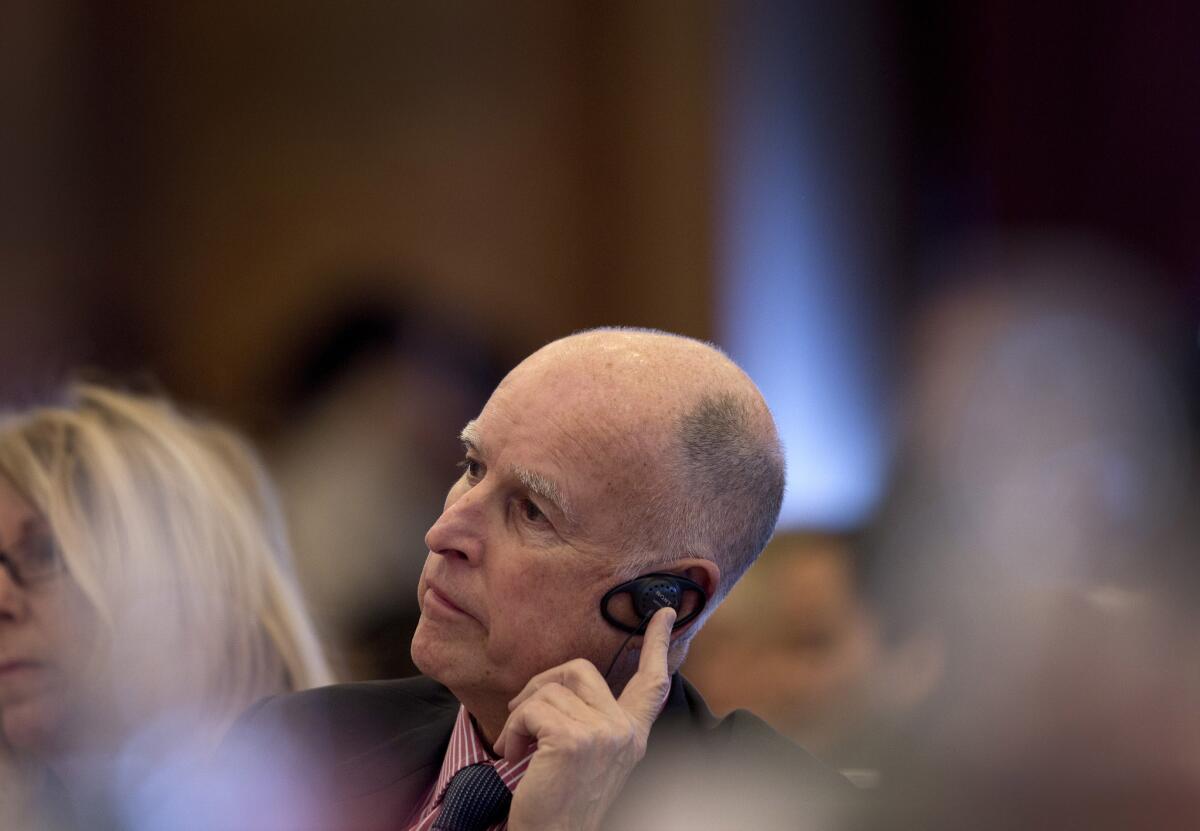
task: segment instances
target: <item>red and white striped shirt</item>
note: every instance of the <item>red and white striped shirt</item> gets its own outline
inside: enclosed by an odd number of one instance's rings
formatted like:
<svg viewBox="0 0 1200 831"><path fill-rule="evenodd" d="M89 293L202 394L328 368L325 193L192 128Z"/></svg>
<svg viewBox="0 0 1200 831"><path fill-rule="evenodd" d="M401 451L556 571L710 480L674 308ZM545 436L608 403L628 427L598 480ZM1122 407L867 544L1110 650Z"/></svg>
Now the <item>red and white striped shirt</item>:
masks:
<svg viewBox="0 0 1200 831"><path fill-rule="evenodd" d="M445 793L454 775L467 766L484 762L493 767L509 791L513 791L525 773L536 746L524 757L515 763L493 758L475 729L469 713L461 704L459 711L438 777L421 802L420 810L412 817L405 831L428 831L432 826L440 810ZM487 831L505 831L508 822L504 821L490 827Z"/></svg>

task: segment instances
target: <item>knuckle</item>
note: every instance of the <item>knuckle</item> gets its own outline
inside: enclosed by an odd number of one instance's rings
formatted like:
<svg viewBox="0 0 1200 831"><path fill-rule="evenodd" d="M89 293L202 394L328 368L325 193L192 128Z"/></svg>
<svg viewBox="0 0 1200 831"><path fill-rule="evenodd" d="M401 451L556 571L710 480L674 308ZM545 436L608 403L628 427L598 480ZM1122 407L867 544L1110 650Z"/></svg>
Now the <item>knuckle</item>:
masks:
<svg viewBox="0 0 1200 831"><path fill-rule="evenodd" d="M538 691L536 695L547 698L560 695L566 691L566 687L558 681L551 681L543 685Z"/></svg>
<svg viewBox="0 0 1200 831"><path fill-rule="evenodd" d="M581 677L587 674L589 670L595 671L594 665L585 659L581 658L576 658L568 662L564 667L569 673L577 677Z"/></svg>
<svg viewBox="0 0 1200 831"><path fill-rule="evenodd" d="M541 699L535 697L527 700L522 706L526 716L535 717L545 717L553 708Z"/></svg>

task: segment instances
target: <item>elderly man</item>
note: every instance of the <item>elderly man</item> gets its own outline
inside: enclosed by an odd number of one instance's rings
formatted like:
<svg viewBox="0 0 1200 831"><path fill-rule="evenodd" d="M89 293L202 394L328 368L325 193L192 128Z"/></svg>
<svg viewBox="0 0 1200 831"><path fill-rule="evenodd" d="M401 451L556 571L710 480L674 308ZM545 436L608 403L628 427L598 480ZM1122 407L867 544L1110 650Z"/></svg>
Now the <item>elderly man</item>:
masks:
<svg viewBox="0 0 1200 831"><path fill-rule="evenodd" d="M780 822L799 828L843 782L746 712L716 720L693 688L675 673L701 623L757 556L773 532L784 488L783 460L772 417L752 381L718 350L697 341L656 331L608 329L585 332L551 343L519 364L497 388L478 417L463 428L464 468L426 537L429 553L418 588L422 615L410 649L423 678L338 686L266 700L244 717L235 732L238 741L267 747L276 776L258 791L288 803L281 808L260 797L252 824L357 829L550 829L720 827ZM632 591L609 591L650 572L686 578L641 609Z"/></svg>

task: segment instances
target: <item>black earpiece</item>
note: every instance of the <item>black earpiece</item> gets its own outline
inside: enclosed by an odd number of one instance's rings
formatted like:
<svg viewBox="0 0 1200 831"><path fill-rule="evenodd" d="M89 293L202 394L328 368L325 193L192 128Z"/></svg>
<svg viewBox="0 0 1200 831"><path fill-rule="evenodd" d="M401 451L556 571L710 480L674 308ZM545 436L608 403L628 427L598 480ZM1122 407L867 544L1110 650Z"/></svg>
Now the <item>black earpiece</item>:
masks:
<svg viewBox="0 0 1200 831"><path fill-rule="evenodd" d="M661 608L669 606L678 612L682 607L684 592L693 591L698 597L695 607L686 614L678 617L672 629L677 629L695 619L703 610L707 601L706 593L699 584L689 578L669 573L653 572L623 583L609 590L600 601L601 614L608 623L621 630L633 634L643 634L652 615ZM630 594L634 611L640 622L636 627L616 618L610 611L609 606L613 598L621 594Z"/></svg>

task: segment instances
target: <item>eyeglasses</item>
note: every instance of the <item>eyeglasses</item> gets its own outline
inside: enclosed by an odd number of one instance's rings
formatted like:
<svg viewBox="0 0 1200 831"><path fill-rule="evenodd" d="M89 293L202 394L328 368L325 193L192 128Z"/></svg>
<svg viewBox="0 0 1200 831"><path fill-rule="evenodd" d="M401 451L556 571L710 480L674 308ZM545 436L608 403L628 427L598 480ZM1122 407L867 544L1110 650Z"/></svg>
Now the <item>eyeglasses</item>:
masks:
<svg viewBox="0 0 1200 831"><path fill-rule="evenodd" d="M9 551L0 550L0 563L15 583L24 588L32 585L49 581L65 570L65 564L55 541L48 534L40 533L23 539Z"/></svg>

